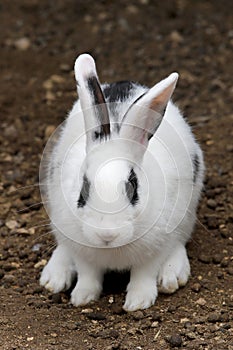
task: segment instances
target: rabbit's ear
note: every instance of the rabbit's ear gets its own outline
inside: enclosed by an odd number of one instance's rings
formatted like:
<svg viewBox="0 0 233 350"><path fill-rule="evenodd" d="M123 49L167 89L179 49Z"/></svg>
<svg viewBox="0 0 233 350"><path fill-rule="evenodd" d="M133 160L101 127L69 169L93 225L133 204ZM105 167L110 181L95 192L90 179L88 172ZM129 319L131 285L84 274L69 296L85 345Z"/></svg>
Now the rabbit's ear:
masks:
<svg viewBox="0 0 233 350"><path fill-rule="evenodd" d="M103 93L101 89L96 70L94 59L88 54L81 54L76 60L74 69L77 83L77 88L80 100L81 106L84 116L86 133L87 137L87 150L95 142L98 140L107 139L110 135L110 123L107 105L106 105Z"/></svg>
<svg viewBox="0 0 233 350"><path fill-rule="evenodd" d="M135 147L130 147L136 159L142 158L150 139L154 134L158 128L162 120L168 102L175 88L178 77L178 73L173 73L165 79L161 81L136 100L130 107L123 118L120 130L120 137L130 142L134 141Z"/></svg>

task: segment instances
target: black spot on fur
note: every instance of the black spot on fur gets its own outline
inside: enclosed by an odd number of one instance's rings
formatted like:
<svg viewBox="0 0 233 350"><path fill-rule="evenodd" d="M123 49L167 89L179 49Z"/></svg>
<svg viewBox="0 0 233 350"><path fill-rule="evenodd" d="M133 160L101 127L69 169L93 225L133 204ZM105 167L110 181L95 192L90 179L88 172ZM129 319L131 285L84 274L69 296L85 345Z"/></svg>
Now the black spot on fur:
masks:
<svg viewBox="0 0 233 350"><path fill-rule="evenodd" d="M113 83L112 83L106 86L103 90L105 97L108 101L110 103L126 100L129 96L131 91L135 86L136 85L134 82L130 81L121 81Z"/></svg>
<svg viewBox="0 0 233 350"><path fill-rule="evenodd" d="M126 192L129 200L132 205L135 205L138 201L139 197L138 196L138 180L136 175L133 169L133 167L130 172L128 180L126 183Z"/></svg>
<svg viewBox="0 0 233 350"><path fill-rule="evenodd" d="M199 158L197 154L195 154L193 158L193 181L195 184L197 176L199 172L200 164Z"/></svg>
<svg viewBox="0 0 233 350"><path fill-rule="evenodd" d="M105 103L105 101L104 96L98 81L96 77L94 76L87 78L87 83L88 87L92 94L94 99L94 103L96 104L100 104Z"/></svg>
<svg viewBox="0 0 233 350"><path fill-rule="evenodd" d="M94 134L94 140L100 139L98 140L100 140L104 138L104 134L103 130L100 129L100 131L95 131Z"/></svg>
<svg viewBox="0 0 233 350"><path fill-rule="evenodd" d="M89 196L90 184L85 174L83 178L83 183L80 194L77 204L78 208L83 207L85 206Z"/></svg>
<svg viewBox="0 0 233 350"><path fill-rule="evenodd" d="M100 130L99 134L100 134L103 139L103 137L107 138L110 134L110 124L108 111L104 96L98 81L96 77L95 76L88 78L87 82L88 86L88 87L93 97L93 102L96 108L96 113L98 120L100 124Z"/></svg>

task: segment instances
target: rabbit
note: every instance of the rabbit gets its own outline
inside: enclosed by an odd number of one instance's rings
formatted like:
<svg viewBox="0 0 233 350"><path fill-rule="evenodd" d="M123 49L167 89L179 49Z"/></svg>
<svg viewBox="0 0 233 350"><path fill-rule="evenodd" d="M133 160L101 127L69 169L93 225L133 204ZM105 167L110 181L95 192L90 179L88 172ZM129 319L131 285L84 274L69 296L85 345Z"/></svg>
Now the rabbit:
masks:
<svg viewBox="0 0 233 350"><path fill-rule="evenodd" d="M172 293L187 283L190 273L190 266L185 246L191 236L196 220L196 211L203 185L204 169L203 154L193 135L190 127L182 116L178 108L171 100L179 75L174 73L150 88L131 81L122 81L115 83L101 85L98 78L94 59L88 54L81 54L76 60L74 68L79 98L68 115L51 156L47 173L47 189L50 221L58 245L41 273L40 284L55 293L70 288L75 275L79 276L71 295L71 303L76 306L84 305L99 298L101 293L104 274L107 270L130 271L130 278L123 310L130 311L149 308L154 304L159 292Z"/></svg>

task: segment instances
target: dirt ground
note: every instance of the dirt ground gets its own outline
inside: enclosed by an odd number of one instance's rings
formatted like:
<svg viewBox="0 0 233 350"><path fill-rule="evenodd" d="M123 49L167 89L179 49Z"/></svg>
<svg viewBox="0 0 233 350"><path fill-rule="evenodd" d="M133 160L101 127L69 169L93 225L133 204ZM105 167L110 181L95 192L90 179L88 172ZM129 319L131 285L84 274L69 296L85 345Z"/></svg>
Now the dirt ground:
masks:
<svg viewBox="0 0 233 350"><path fill-rule="evenodd" d="M26 349L40 350L53 349L122 349L144 350L177 348L190 349L233 349L233 207L232 200L233 178L232 162L233 148L233 87L232 83L233 69L232 61L233 37L233 5L231 0L195 1L182 0L172 1L133 0L107 1L76 0L59 1L32 0L10 1L2 0L0 6L0 43L1 47L0 62L0 116L1 120L0 143L0 300L0 346L1 350ZM131 79L150 86L173 71L180 72L180 79L174 98L182 109L205 153L206 179L195 232L188 246L192 275L187 285L173 295L159 295L155 305L149 309L128 314L121 310L128 276L113 274L106 277L104 292L100 300L85 307L76 308L69 304L69 292L53 295L39 286L38 280L44 264L51 254L54 242L49 230L47 217L42 205L38 185L38 170L43 149L50 134L64 119L76 98L76 90L73 73L73 64L77 55L87 51L96 58L101 82Z"/></svg>

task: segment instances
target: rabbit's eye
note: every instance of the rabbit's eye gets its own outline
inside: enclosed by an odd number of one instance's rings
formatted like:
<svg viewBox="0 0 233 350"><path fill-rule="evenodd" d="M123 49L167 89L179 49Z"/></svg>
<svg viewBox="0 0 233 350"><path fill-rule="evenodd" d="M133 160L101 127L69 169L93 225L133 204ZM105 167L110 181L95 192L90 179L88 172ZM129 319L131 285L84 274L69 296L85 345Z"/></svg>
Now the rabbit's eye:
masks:
<svg viewBox="0 0 233 350"><path fill-rule="evenodd" d="M138 196L138 180L136 175L133 169L131 169L130 174L128 180L125 185L126 185L126 193L129 200L132 205L135 205L138 201L139 197Z"/></svg>
<svg viewBox="0 0 233 350"><path fill-rule="evenodd" d="M86 176L87 175L84 175L82 188L80 194L77 204L78 208L83 207L85 206L88 199L89 195L90 184Z"/></svg>

